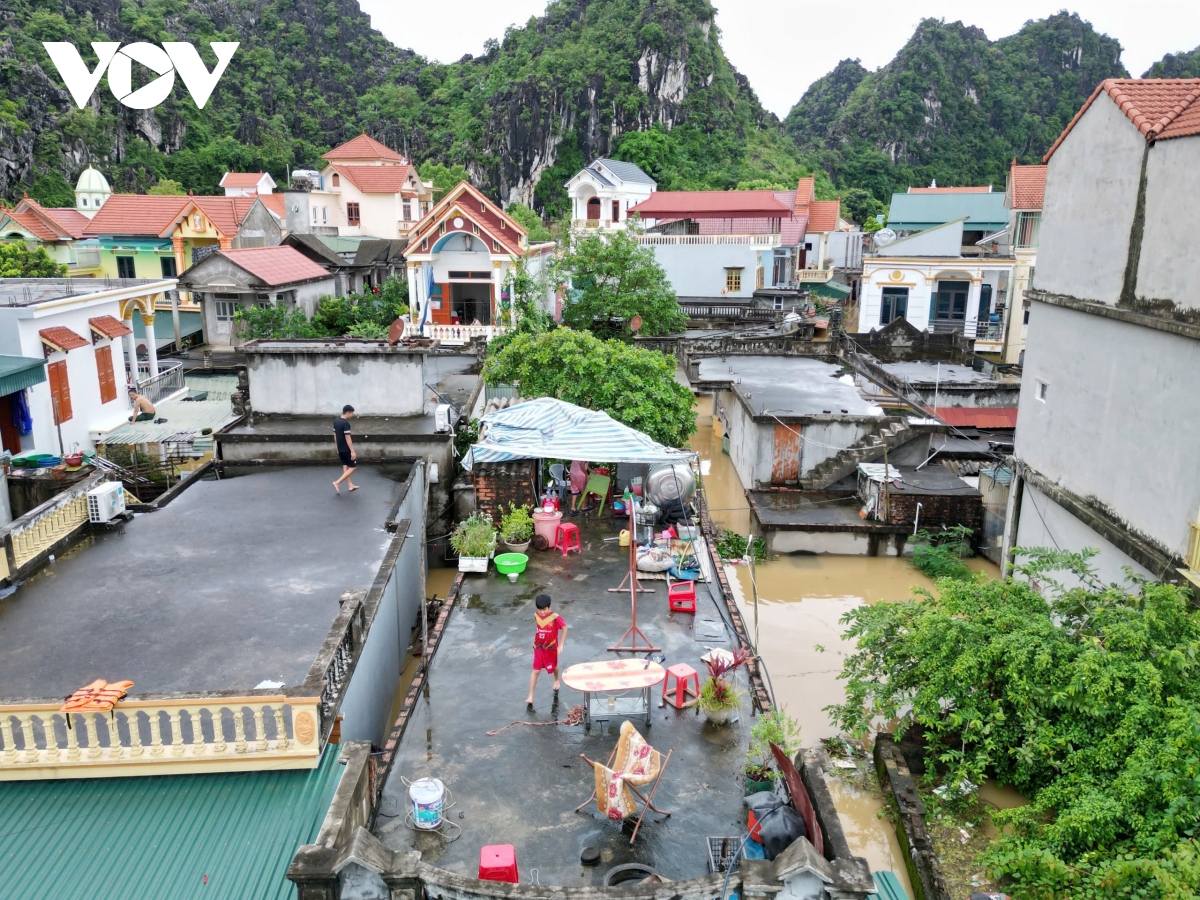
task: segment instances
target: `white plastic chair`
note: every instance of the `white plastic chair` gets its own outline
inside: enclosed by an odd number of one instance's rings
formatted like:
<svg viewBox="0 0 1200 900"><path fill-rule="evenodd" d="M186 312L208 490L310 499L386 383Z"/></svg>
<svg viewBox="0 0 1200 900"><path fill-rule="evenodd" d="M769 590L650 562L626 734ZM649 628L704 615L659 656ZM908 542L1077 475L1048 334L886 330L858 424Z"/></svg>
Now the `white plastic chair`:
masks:
<svg viewBox="0 0 1200 900"><path fill-rule="evenodd" d="M561 503L566 500L569 494L569 483L566 477L564 464L560 463L556 463L549 466L549 472L553 482L549 490L555 493Z"/></svg>

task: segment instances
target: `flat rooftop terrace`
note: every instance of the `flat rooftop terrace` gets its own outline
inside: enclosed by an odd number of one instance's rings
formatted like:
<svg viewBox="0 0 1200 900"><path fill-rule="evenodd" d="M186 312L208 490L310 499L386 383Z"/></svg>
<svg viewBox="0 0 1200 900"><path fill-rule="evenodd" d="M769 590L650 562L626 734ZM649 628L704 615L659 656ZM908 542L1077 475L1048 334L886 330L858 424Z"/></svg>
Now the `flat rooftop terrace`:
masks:
<svg viewBox="0 0 1200 900"><path fill-rule="evenodd" d="M1020 379L1014 376L1005 376L1000 373L986 374L975 370L969 365L929 361L903 361L880 363L881 368L895 377L915 385L958 384L985 385L994 385L1000 383L1020 384Z"/></svg>
<svg viewBox="0 0 1200 900"><path fill-rule="evenodd" d="M769 413L784 418L830 415L874 416L884 414L879 406L864 397L854 382L854 376L840 365L814 359L765 356L704 357L699 364L700 381L709 382L728 381L734 383L756 417Z"/></svg>
<svg viewBox="0 0 1200 900"><path fill-rule="evenodd" d="M742 767L751 725L749 699L744 699L741 721L725 726L710 725L693 709L658 708L661 686L651 688L652 726L647 730L640 716L630 720L659 752L675 750L654 797L654 805L673 814L664 821L649 811L632 848L628 830L599 816L594 801L578 813L573 812L593 790L593 771L578 755L604 761L616 743L622 718L585 726L518 724L490 737L488 733L517 721L555 722L584 700L564 684L557 709L551 706L551 679L543 672L537 686L534 713L527 713L524 703L531 673L534 596L547 591L570 628L559 665L618 658L605 648L617 642L631 621L629 593L609 593L628 571L627 552L617 546L618 522L579 517L583 554L530 551L530 565L515 584L496 574L468 575L430 667L427 685L414 706L385 789L376 834L394 850L420 849L426 862L474 878L482 844L513 843L523 884L536 868L541 884L599 886L607 869L625 862L642 862L673 881L707 874L707 836L737 836L744 827ZM666 656L665 666L684 661L703 674L700 657L712 646L730 646L718 609L703 583L698 586L698 615L668 614L664 582L646 581L656 593L639 595L638 624ZM426 776L441 778L454 796L447 818L463 830L455 842L405 827L407 780ZM600 865L590 869L579 864L585 846L601 852Z"/></svg>
<svg viewBox="0 0 1200 900"><path fill-rule="evenodd" d="M338 613L341 592L371 587L390 539L385 524L402 495L409 466L392 467L362 466L355 477L362 490L335 495L330 482L341 470L336 466L273 468L238 477L192 483L161 510L139 515L121 529L84 538L0 600L0 698L60 698L96 679L135 681L131 696L162 693L249 690L268 680L290 687L303 682Z"/></svg>

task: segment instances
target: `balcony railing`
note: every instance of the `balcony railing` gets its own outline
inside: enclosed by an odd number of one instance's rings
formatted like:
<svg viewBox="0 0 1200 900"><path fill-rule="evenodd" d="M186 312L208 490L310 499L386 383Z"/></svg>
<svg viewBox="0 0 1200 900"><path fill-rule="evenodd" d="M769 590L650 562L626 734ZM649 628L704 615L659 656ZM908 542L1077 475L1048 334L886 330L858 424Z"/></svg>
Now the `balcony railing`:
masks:
<svg viewBox="0 0 1200 900"><path fill-rule="evenodd" d="M805 269L795 272L795 281L802 284L811 283L826 283L832 280L834 274L832 269Z"/></svg>
<svg viewBox="0 0 1200 900"><path fill-rule="evenodd" d="M0 711L0 781L55 778L163 774L198 770L197 763L212 763L211 771L232 770L307 768L314 766L321 744L317 699L288 698L281 696L250 696L125 700L110 712L71 713L69 723L59 704L3 705Z"/></svg>
<svg viewBox="0 0 1200 900"><path fill-rule="evenodd" d="M161 368L157 375L150 376L148 368L144 368L139 362L139 379L137 385L138 393L148 398L151 403L158 403L163 399L183 389L185 385L182 363L177 363Z"/></svg>
<svg viewBox="0 0 1200 900"><path fill-rule="evenodd" d="M426 323L421 336L440 340L447 343L466 343L476 338L482 337L489 341L508 330L507 326L491 325L450 325Z"/></svg>
<svg viewBox="0 0 1200 900"><path fill-rule="evenodd" d="M644 234L636 236L638 243L644 246L697 245L746 245L770 247L780 246L782 238L779 234L745 235L680 235Z"/></svg>
<svg viewBox="0 0 1200 900"><path fill-rule="evenodd" d="M74 485L0 529L0 580L20 578L33 568L42 556L58 543L70 537L87 523L89 518L86 493L105 481L106 475L97 473Z"/></svg>
<svg viewBox="0 0 1200 900"><path fill-rule="evenodd" d="M729 319L746 320L762 322L774 322L782 319L784 312L770 309L755 308L748 305L718 304L681 303L680 307L689 318L696 319Z"/></svg>

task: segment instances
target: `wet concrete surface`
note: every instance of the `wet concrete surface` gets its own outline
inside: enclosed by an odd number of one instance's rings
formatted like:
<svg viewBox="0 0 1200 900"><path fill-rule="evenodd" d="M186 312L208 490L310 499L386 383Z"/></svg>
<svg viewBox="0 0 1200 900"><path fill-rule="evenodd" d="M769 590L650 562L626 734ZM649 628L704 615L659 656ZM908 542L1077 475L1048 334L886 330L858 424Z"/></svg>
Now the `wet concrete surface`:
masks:
<svg viewBox="0 0 1200 900"><path fill-rule="evenodd" d="M640 717L633 722L659 751L675 750L653 802L673 815L663 822L651 813L632 847L622 826L599 817L594 802L578 814L573 811L593 790L593 772L578 756L605 759L614 746L621 719L594 724L589 733L582 725L517 725L490 737L487 733L516 721L550 722L566 715L583 697L564 685L557 713L551 706L551 682L544 673L538 682L535 713L527 714L524 703L531 668L534 596L548 591L570 628L560 665L614 658L605 648L619 639L631 621L629 595L608 593L627 573L627 555L609 537L618 534L617 521L580 521L584 554L563 558L556 552L531 552L531 564L515 585L494 573L468 576L430 670L428 686L415 709L385 791L377 833L393 849L419 849L428 862L473 877L483 844L513 843L523 882L529 882L534 868L542 884L599 885L607 868L625 862L643 862L673 880L707 873L707 836L737 836L744 828L741 773L751 725L745 705L741 722L722 727L709 725L692 710L658 709L661 687L652 688L652 726L647 732ZM699 658L708 648L693 639L693 616L667 613L662 581L648 583L657 593L640 595L637 621L648 637L663 647L667 665L683 661L703 672ZM405 826L407 779L438 776L454 794L448 819L463 830L453 844L436 835L416 833ZM587 845L601 850L601 865L586 869L578 860ZM716 620L716 607L704 596L698 619Z"/></svg>
<svg viewBox="0 0 1200 900"><path fill-rule="evenodd" d="M264 470L241 477L194 483L158 512L140 514L123 528L82 540L0 601L0 698L62 697L98 678L135 681L131 694L252 689L266 679L292 686L303 681L338 612L343 590L370 588L391 537L383 526L403 487L377 467L362 466L354 477L363 489L337 496L330 483L341 471L336 465Z"/></svg>
<svg viewBox="0 0 1200 900"><path fill-rule="evenodd" d="M862 395L851 376L839 365L814 359L742 356L704 358L700 360L700 380L705 382L736 381L738 389L747 398L754 415L762 415L767 411L784 418L824 415L874 416L883 414L882 409Z"/></svg>

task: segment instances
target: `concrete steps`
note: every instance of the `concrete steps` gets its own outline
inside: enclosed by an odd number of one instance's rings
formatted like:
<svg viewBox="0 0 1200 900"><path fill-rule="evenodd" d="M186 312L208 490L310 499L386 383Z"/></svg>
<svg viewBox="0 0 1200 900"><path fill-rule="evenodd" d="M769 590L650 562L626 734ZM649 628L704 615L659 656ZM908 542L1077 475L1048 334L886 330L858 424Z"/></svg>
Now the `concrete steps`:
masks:
<svg viewBox="0 0 1200 900"><path fill-rule="evenodd" d="M865 436L859 441L820 463L799 481L802 489L809 490L823 489L854 472L860 463L877 461L882 459L886 451L893 450L912 439L913 429L906 419L887 420L887 424Z"/></svg>

